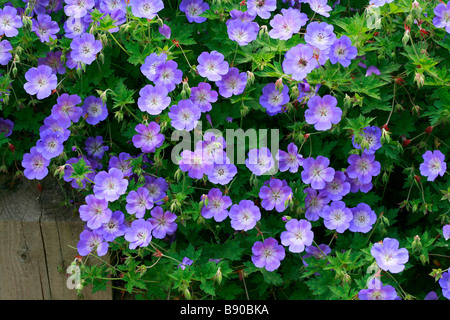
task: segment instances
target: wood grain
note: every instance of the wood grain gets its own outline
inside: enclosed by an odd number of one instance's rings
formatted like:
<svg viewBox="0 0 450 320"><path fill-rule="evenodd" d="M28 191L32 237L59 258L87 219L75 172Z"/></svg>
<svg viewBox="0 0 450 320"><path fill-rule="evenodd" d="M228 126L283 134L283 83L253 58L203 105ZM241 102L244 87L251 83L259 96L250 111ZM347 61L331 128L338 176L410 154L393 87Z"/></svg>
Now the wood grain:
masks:
<svg viewBox="0 0 450 320"><path fill-rule="evenodd" d="M62 188L53 177L47 177L40 182L42 193L37 187L38 181L25 179L11 184L11 177L7 175L0 175L0 300L73 300L78 299L76 291L67 288L65 271L77 254L75 249L84 224L74 212L73 208L61 206L65 198ZM83 290L84 300L111 300L113 295L110 289L92 294L89 287Z"/></svg>

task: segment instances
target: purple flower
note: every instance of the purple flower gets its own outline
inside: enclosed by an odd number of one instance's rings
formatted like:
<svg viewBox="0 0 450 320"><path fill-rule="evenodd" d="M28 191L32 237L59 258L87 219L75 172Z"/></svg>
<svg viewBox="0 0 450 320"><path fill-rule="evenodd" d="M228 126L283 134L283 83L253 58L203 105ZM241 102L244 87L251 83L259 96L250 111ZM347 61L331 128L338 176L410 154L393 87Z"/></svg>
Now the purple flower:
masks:
<svg viewBox="0 0 450 320"><path fill-rule="evenodd" d="M438 175L444 176L447 166L445 162L445 155L441 151L437 150L432 151L428 150L422 156L424 162L420 164L420 175L427 177L427 181L434 181Z"/></svg>
<svg viewBox="0 0 450 320"><path fill-rule="evenodd" d="M317 221L322 215L322 211L325 206L331 201L322 191L320 192L312 188L308 187L303 192L308 194L305 199L305 207L306 209L305 214L305 218L311 221Z"/></svg>
<svg viewBox="0 0 450 320"><path fill-rule="evenodd" d="M96 197L100 199L104 199L111 202L117 200L121 195L125 194L128 184L128 180L123 178L123 172L116 168L111 168L108 172L104 171L99 172L95 177L93 190Z"/></svg>
<svg viewBox="0 0 450 320"><path fill-rule="evenodd" d="M343 172L339 171L335 171L335 175L333 180L327 183L325 189L323 190L325 195L331 200L333 201L337 201L342 199L343 197L349 193L351 188L351 183L347 182L347 178L345 174Z"/></svg>
<svg viewBox="0 0 450 320"><path fill-rule="evenodd" d="M308 265L305 261L304 259L311 257L313 257L317 259L324 259L330 252L331 254L331 250L329 246L325 244L321 244L318 247L314 246L306 246L305 250L307 254L302 257L303 264L304 264L306 268Z"/></svg>
<svg viewBox="0 0 450 320"><path fill-rule="evenodd" d="M324 64L328 61L330 52L330 47L328 47L325 49L320 49L316 47L312 46L311 46L313 50L313 55L314 57L317 61L319 65L326 65ZM320 88L321 84L317 84L316 87L316 92L317 94L318 88Z"/></svg>
<svg viewBox="0 0 450 320"><path fill-rule="evenodd" d="M187 150L182 151L181 154L182 159L178 162L180 170L184 172L188 172L188 176L194 179L202 179L204 174L208 175L212 172L214 164L212 159L208 156L204 150L200 149L196 149L194 152Z"/></svg>
<svg viewBox="0 0 450 320"><path fill-rule="evenodd" d="M108 169L115 168L119 169L123 172L124 176L125 177L129 177L132 173L132 168L130 161L132 159L131 155L125 152L121 152L118 156L114 156L110 158L109 162Z"/></svg>
<svg viewBox="0 0 450 320"><path fill-rule="evenodd" d="M239 73L239 70L236 67L230 68L228 73L222 77L222 80L216 82L216 84L219 88L219 94L225 98L229 98L233 95L238 95L244 92L247 82L247 73L245 72Z"/></svg>
<svg viewBox="0 0 450 320"><path fill-rule="evenodd" d="M292 189L287 185L286 180L282 181L278 179L269 179L269 186L263 185L260 189L259 196L262 200L261 205L265 210L270 211L275 208L277 212L283 212L287 207L286 203L289 197L292 197Z"/></svg>
<svg viewBox="0 0 450 320"><path fill-rule="evenodd" d="M12 59L12 54L9 52L13 49L9 41L7 40L2 40L0 43L0 64L3 65L7 65L10 60Z"/></svg>
<svg viewBox="0 0 450 320"><path fill-rule="evenodd" d="M25 78L27 81L24 85L25 91L31 95L36 95L37 99L41 100L51 95L52 90L56 89L57 85L57 77L52 71L51 67L45 65L41 65L36 68L30 68L25 74Z"/></svg>
<svg viewBox="0 0 450 320"><path fill-rule="evenodd" d="M450 300L450 271L448 271L444 273L443 272L441 277L439 280L439 285L440 285L442 289L442 293L444 297Z"/></svg>
<svg viewBox="0 0 450 320"><path fill-rule="evenodd" d="M251 259L255 266L259 268L264 268L268 271L271 272L279 268L281 262L279 262L285 258L285 250L283 246L278 244L278 241L271 237L264 240L264 242L259 241L255 242L252 248L252 255Z"/></svg>
<svg viewBox="0 0 450 320"><path fill-rule="evenodd" d="M201 23L208 20L204 17L199 16L205 11L210 9L209 5L205 2L202 1L204 0L182 0L179 7L180 11L185 13L187 18L190 23L194 22L199 23Z"/></svg>
<svg viewBox="0 0 450 320"><path fill-rule="evenodd" d="M313 241L314 234L311 230L312 227L310 221L303 220L291 219L285 224L286 231L283 231L280 236L281 244L289 247L289 252L299 253L304 251L306 246L310 246Z"/></svg>
<svg viewBox="0 0 450 320"><path fill-rule="evenodd" d="M424 300L439 300L437 295L435 291L430 291L424 298Z"/></svg>
<svg viewBox="0 0 450 320"><path fill-rule="evenodd" d="M113 21L113 25L116 26L109 29L108 30L109 32L114 33L119 31L119 26L125 23L127 20L126 12L118 9L108 14L104 14L104 15L102 18L102 19L108 17L106 16L110 16ZM97 23L100 25L100 22Z"/></svg>
<svg viewBox="0 0 450 320"><path fill-rule="evenodd" d="M63 139L63 141L66 141L70 135L70 130L66 129L70 126L70 122L66 121L60 121L62 120L55 118L52 114L44 119L44 123L39 129L40 135L43 135L45 131L59 132L61 135Z"/></svg>
<svg viewBox="0 0 450 320"><path fill-rule="evenodd" d="M235 9L234 9L229 12L231 17L232 18L226 21L227 26L229 22L233 20L238 19L242 21L243 22L252 22L256 17L256 13L254 14L250 14L249 11L242 11ZM257 28L257 33L259 29L259 25Z"/></svg>
<svg viewBox="0 0 450 320"><path fill-rule="evenodd" d="M349 166L346 171L349 177L353 179L357 178L362 184L366 184L370 182L373 176L377 176L380 173L381 165L378 161L375 161L375 155L368 155L363 153L361 156L354 154L350 155L348 159Z"/></svg>
<svg viewBox="0 0 450 320"><path fill-rule="evenodd" d="M156 67L157 67L161 64L167 61L167 55L164 53L160 53L162 54L158 55L155 53L151 53L150 55L145 58L144 63L140 68L141 71L149 80L154 81L157 75L156 72Z"/></svg>
<svg viewBox="0 0 450 320"><path fill-rule="evenodd" d="M66 38L73 39L78 37L85 33L90 23L84 18L76 18L72 16L67 19L64 23L64 27L65 35L64 35Z"/></svg>
<svg viewBox="0 0 450 320"><path fill-rule="evenodd" d="M84 100L84 104L82 107L84 115L85 114L87 114L86 122L91 125L95 125L102 121L106 119L108 114L108 110L106 104L104 104L101 98L98 98L94 96L89 96Z"/></svg>
<svg viewBox="0 0 450 320"><path fill-rule="evenodd" d="M229 159L227 158L229 160L221 161L224 163L215 163L214 162L212 171L208 174L208 180L212 183L216 184L225 185L229 183L234 177L237 173L237 168L234 164L230 163Z"/></svg>
<svg viewBox="0 0 450 320"><path fill-rule="evenodd" d="M125 217L122 211L116 210L111 216L109 220L102 224L102 226L95 231L102 235L105 241L110 242L114 240L118 237L123 236L127 227L125 223Z"/></svg>
<svg viewBox="0 0 450 320"><path fill-rule="evenodd" d="M32 19L32 26L31 31L35 32L39 38L41 42L50 42L50 38L54 39L57 37L55 33L58 33L60 29L57 22L51 20L51 16L46 14L38 15L36 19Z"/></svg>
<svg viewBox="0 0 450 320"><path fill-rule="evenodd" d="M147 153L154 152L157 148L161 147L164 141L164 135L160 133L160 125L153 121L146 126L144 124L140 124L136 125L135 130L138 134L134 135L132 138L133 145L137 148L141 148L142 152Z"/></svg>
<svg viewBox="0 0 450 320"><path fill-rule="evenodd" d="M161 177L157 178L156 177L146 176L145 178L145 182L146 182L144 186L149 190L149 194L151 199L154 203L158 205L162 204L163 199L166 195L166 190L168 189L168 185L165 179Z"/></svg>
<svg viewBox="0 0 450 320"><path fill-rule="evenodd" d="M150 210L154 205L149 193L149 190L145 187L140 187L135 191L130 191L126 198L126 209L129 214L135 214L136 218L143 218L145 214L146 210Z"/></svg>
<svg viewBox="0 0 450 320"><path fill-rule="evenodd" d="M11 120L2 118L0 116L0 134L2 134L3 133L5 138L10 136L12 133L14 127L14 123Z"/></svg>
<svg viewBox="0 0 450 320"><path fill-rule="evenodd" d="M334 42L335 43L331 46L329 59L332 64L336 64L338 62L345 67L348 67L353 59L357 56L357 51L356 47L352 46L351 39L347 36L343 35L343 36Z"/></svg>
<svg viewBox="0 0 450 320"><path fill-rule="evenodd" d="M52 108L52 114L55 119L59 119L62 121L68 122L70 126L71 121L75 123L78 122L83 112L82 108L75 106L81 103L81 99L77 94L71 95L66 93L62 93L57 99L57 103Z"/></svg>
<svg viewBox="0 0 450 320"><path fill-rule="evenodd" d="M380 75L381 73L379 69L374 66L369 66L367 69L365 76L366 76L366 77L371 75L374 74Z"/></svg>
<svg viewBox="0 0 450 320"><path fill-rule="evenodd" d="M178 269L179 268L183 270L185 270L186 267L192 265L193 261L194 260L189 259L188 257L184 257L182 260L182 263L178 265Z"/></svg>
<svg viewBox="0 0 450 320"><path fill-rule="evenodd" d="M191 100L180 100L177 105L172 105L168 114L168 115L171 120L171 124L175 129L180 130L184 129L188 131L192 130L196 127L199 120L201 116L201 112L199 106L195 105Z"/></svg>
<svg viewBox="0 0 450 320"><path fill-rule="evenodd" d="M58 132L46 131L41 134L39 139L36 144L36 150L45 158L50 160L51 159L58 156L62 153L64 148L63 143L63 138Z"/></svg>
<svg viewBox="0 0 450 320"><path fill-rule="evenodd" d="M191 88L191 92L190 99L193 103L199 107L201 112L209 112L212 108L211 102L212 103L216 102L218 98L218 94L216 90L211 90L211 84L204 82L200 82L197 87Z"/></svg>
<svg viewBox="0 0 450 320"><path fill-rule="evenodd" d="M322 97L315 95L309 99L307 104L308 108L305 112L305 119L308 124L314 125L314 128L319 131L324 131L330 129L332 126L332 124L336 124L340 122L342 115L342 111L337 105L337 99L330 95L326 95Z"/></svg>
<svg viewBox="0 0 450 320"><path fill-rule="evenodd" d="M69 51L67 52L66 61L66 65L69 69L73 69L80 70L82 69L82 62L74 61L72 58L71 53L73 52Z"/></svg>
<svg viewBox="0 0 450 320"><path fill-rule="evenodd" d="M96 59L96 55L102 50L102 44L100 40L95 39L94 35L89 33L85 33L80 36L73 39L70 45L71 50L71 58L76 62L81 62L89 65Z"/></svg>
<svg viewBox="0 0 450 320"><path fill-rule="evenodd" d="M162 0L130 0L130 4L132 13L135 17L141 18L145 18L151 20L156 16L158 12L162 10L164 8L164 4Z"/></svg>
<svg viewBox="0 0 450 320"><path fill-rule="evenodd" d="M221 164L227 164L231 162L226 156L224 149L226 146L226 142L223 136L218 136L216 137L215 133L209 131L205 133L202 141L198 141L195 148L202 149L206 152L206 155L213 159L214 163Z"/></svg>
<svg viewBox="0 0 450 320"><path fill-rule="evenodd" d="M92 181L95 177L96 173L91 170L93 170L93 166L89 160L84 157L80 157L78 158L72 158L67 161L64 167L64 174L63 178L65 182L70 182L72 187L76 189L83 188L84 190L86 183ZM71 177L74 172L72 165L79 162L82 158L84 160L86 169L92 172L90 172L81 176L75 177Z"/></svg>
<svg viewBox="0 0 450 320"><path fill-rule="evenodd" d="M201 213L204 218L209 219L213 217L216 222L220 222L224 220L228 217L228 213L227 209L232 205L231 197L223 195L220 189L216 188L212 188L208 193L207 197L208 201L207 205L202 207Z"/></svg>
<svg viewBox="0 0 450 320"><path fill-rule="evenodd" d="M46 57L42 58L38 58L38 66L41 65L46 65L51 67L53 71L54 74L63 74L67 71L66 70L64 63L61 61L62 51L59 51L55 52L51 52L47 53Z"/></svg>
<svg viewBox="0 0 450 320"><path fill-rule="evenodd" d="M274 166L274 160L271 153L269 149L265 147L260 148L262 149L251 149L248 154L248 158L245 160L245 164L250 171L257 176L262 175L270 171Z"/></svg>
<svg viewBox="0 0 450 320"><path fill-rule="evenodd" d="M200 76L205 77L210 81L218 81L222 79L222 76L227 74L229 70L229 65L227 61L224 61L224 55L216 51L212 51L211 53L203 52L198 56L197 60L199 63L197 67L198 72Z"/></svg>
<svg viewBox="0 0 450 320"><path fill-rule="evenodd" d="M289 96L289 88L287 85L283 85L283 87L281 91L278 89L275 83L270 83L263 87L262 91L263 93L259 101L261 105L265 108L267 113L272 116L282 111L282 107L288 103L290 99Z"/></svg>
<svg viewBox="0 0 450 320"><path fill-rule="evenodd" d="M112 211L108 207L108 201L101 199L96 198L93 194L88 194L85 199L86 204L84 204L79 207L80 219L86 222L88 227L93 230L100 228L103 224L109 221L112 215Z"/></svg>
<svg viewBox="0 0 450 320"><path fill-rule="evenodd" d="M370 0L369 4L375 7L380 7L387 3L390 3L394 1L395 0Z"/></svg>
<svg viewBox="0 0 450 320"><path fill-rule="evenodd" d="M352 139L352 143L354 147L358 149L362 149L362 145L364 148L363 152L367 154L374 154L378 149L382 147L380 140L381 138L382 133L380 128L376 126L370 126L372 127L367 127L363 129L363 133L361 133L362 138L362 142L359 144L355 142L355 138L353 135Z"/></svg>
<svg viewBox="0 0 450 320"><path fill-rule="evenodd" d="M97 159L102 159L105 152L109 150L109 146L103 146L103 138L102 136L98 136L96 137L88 137L85 142L85 147L84 149L90 157L91 156Z"/></svg>
<svg viewBox="0 0 450 320"><path fill-rule="evenodd" d="M323 16L327 17L331 16L329 15L331 14L327 13L333 9L331 7L327 5L327 0L310 0L308 1L312 10L317 13Z"/></svg>
<svg viewBox="0 0 450 320"><path fill-rule="evenodd" d="M50 160L43 157L43 155L38 152L36 147L32 147L30 150L30 153L25 153L23 157L22 164L25 169L24 174L29 180L33 179L42 180L48 173L48 167Z"/></svg>
<svg viewBox="0 0 450 320"><path fill-rule="evenodd" d="M82 256L88 256L91 252L95 250L98 256L102 256L106 255L107 251L108 251L109 245L105 240L102 235L94 231L85 230L81 232L79 242L77 243L77 247L78 253Z"/></svg>
<svg viewBox="0 0 450 320"><path fill-rule="evenodd" d="M350 192L355 193L356 193L359 191L363 192L364 193L368 193L373 187L373 186L372 182L371 182L364 184L359 181L358 178L350 178L348 177L348 173L346 173L348 183L349 181L351 185L351 187Z"/></svg>
<svg viewBox="0 0 450 320"><path fill-rule="evenodd" d="M363 289L359 291L358 296L359 300L396 300L398 297L395 288L389 285L383 285L379 279L373 278L368 284L368 289Z"/></svg>
<svg viewBox="0 0 450 320"><path fill-rule="evenodd" d="M64 12L68 17L81 18L87 15L88 11L93 8L95 4L95 0L82 0L84 1L76 0L64 0L66 4L64 7Z"/></svg>
<svg viewBox="0 0 450 320"><path fill-rule="evenodd" d="M181 83L182 79L182 75L183 75L181 70L177 69L178 65L174 60L168 60L170 61L163 62L157 65L155 69L155 76L152 81L158 86L165 86L168 91L169 92L173 91L177 84Z"/></svg>
<svg viewBox="0 0 450 320"><path fill-rule="evenodd" d="M309 84L305 78L303 81L298 84L298 86L299 96L297 100L302 104L308 103L307 102L311 99L310 98L316 95L321 86L320 84L319 84L315 86L314 90L311 90L311 88Z"/></svg>
<svg viewBox="0 0 450 320"><path fill-rule="evenodd" d="M153 228L152 233L153 237L159 239L163 239L166 235L170 235L174 234L177 229L177 225L174 221L178 218L175 214L169 211L164 212L162 208L158 206L151 210L151 216L153 217L147 220L152 224Z"/></svg>
<svg viewBox="0 0 450 320"><path fill-rule="evenodd" d="M247 9L249 14L253 15L257 15L262 18L265 19L269 19L271 15L270 12L271 12L277 9L276 0L247 0Z"/></svg>
<svg viewBox="0 0 450 320"><path fill-rule="evenodd" d="M286 52L284 62L283 60L282 67L285 74L291 75L294 80L301 81L305 79L308 73L309 73L318 66L317 60L314 57L313 50L309 45L299 44L294 47L290 49Z"/></svg>
<svg viewBox="0 0 450 320"><path fill-rule="evenodd" d="M231 19L227 21L227 30L228 36L230 40L235 41L241 46L245 46L256 39L259 31L259 25L255 22L243 21L239 19Z"/></svg>
<svg viewBox="0 0 450 320"><path fill-rule="evenodd" d="M371 230L373 225L377 221L377 216L375 212L370 208L370 206L364 203L359 203L355 208L351 208L352 214L353 214L353 218L348 229L353 232L359 232L366 233Z"/></svg>
<svg viewBox="0 0 450 320"><path fill-rule="evenodd" d="M347 207L343 201L332 201L330 205L325 206L322 211L322 216L324 220L324 224L327 229L331 230L335 230L339 233L343 233L347 229L348 229L353 218L352 211Z"/></svg>
<svg viewBox="0 0 450 320"><path fill-rule="evenodd" d="M371 250L371 254L375 259L377 264L381 269L385 271L389 271L393 273L397 273L401 272L405 268L405 264L409 259L409 255L407 249L403 248L399 249L399 241L395 239L390 238L386 238L380 243L376 243L372 246Z"/></svg>
<svg viewBox="0 0 450 320"><path fill-rule="evenodd" d="M129 249L135 249L139 246L140 247L147 247L152 239L152 234L153 226L151 222L147 220L141 219L137 219L132 222L130 227L125 231L124 239L129 242Z"/></svg>
<svg viewBox="0 0 450 320"><path fill-rule="evenodd" d="M448 224L444 226L442 230L443 236L445 240L446 240L450 239L450 224Z"/></svg>
<svg viewBox="0 0 450 320"><path fill-rule="evenodd" d="M297 172L299 167L303 164L304 160L303 156L299 153L298 152L298 148L294 143L290 143L287 148L287 152L280 150L276 156L276 158L279 162L279 170L282 172L288 171L292 173L296 173Z"/></svg>
<svg viewBox="0 0 450 320"><path fill-rule="evenodd" d="M241 230L246 231L251 229L255 227L257 222L261 219L261 215L260 210L252 201L248 200L242 200L237 204L232 205L229 212L229 216L231 220L231 227L235 230Z"/></svg>
<svg viewBox="0 0 450 320"><path fill-rule="evenodd" d="M152 85L148 84L141 89L139 93L140 97L138 99L137 105L141 111L146 112L152 115L157 115L159 114L170 105L171 99L168 95L168 90L163 86L153 87Z"/></svg>
<svg viewBox="0 0 450 320"><path fill-rule="evenodd" d="M4 9L0 8L0 36L4 35L7 37L14 37L18 35L18 31L17 29L22 27L23 23L21 17L17 13L17 8L8 5L3 8Z"/></svg>
<svg viewBox="0 0 450 320"><path fill-rule="evenodd" d="M325 22L310 22L306 28L305 40L307 44L308 44L321 50L324 50L332 46L336 39L336 36L334 32L334 26L329 24Z"/></svg>
<svg viewBox="0 0 450 320"><path fill-rule="evenodd" d="M170 39L171 35L171 28L165 24L164 24L158 28L159 33L167 39Z"/></svg>
<svg viewBox="0 0 450 320"><path fill-rule="evenodd" d="M439 3L434 9L434 12L435 16L433 19L433 23L436 28L445 28L446 32L450 34L450 2L447 2L447 4L443 3Z"/></svg>
<svg viewBox="0 0 450 320"><path fill-rule="evenodd" d="M116 0L101 0L99 6L100 11L104 13L111 13L117 10L119 10L125 12L126 10L126 6L124 1Z"/></svg>
<svg viewBox="0 0 450 320"><path fill-rule="evenodd" d="M297 9L291 8L286 9L281 9L281 14L278 14L269 22L273 29L268 32L269 36L274 39L284 40L288 40L295 34L299 32L302 26L306 25L308 18L306 14L301 12Z"/></svg>
<svg viewBox="0 0 450 320"><path fill-rule="evenodd" d="M311 187L317 190L325 189L327 182L331 182L334 178L335 172L334 168L328 167L331 161L327 158L322 156L317 156L317 158L315 159L311 157L306 158L303 164L303 170L301 174L302 181L306 184L311 184Z"/></svg>

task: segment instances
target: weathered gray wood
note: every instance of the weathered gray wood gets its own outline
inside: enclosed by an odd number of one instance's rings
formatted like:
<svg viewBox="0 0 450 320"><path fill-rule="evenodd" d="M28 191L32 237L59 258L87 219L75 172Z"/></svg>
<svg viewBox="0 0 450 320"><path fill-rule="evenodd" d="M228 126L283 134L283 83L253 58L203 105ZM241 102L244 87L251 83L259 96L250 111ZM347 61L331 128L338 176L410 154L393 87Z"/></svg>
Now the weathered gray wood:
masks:
<svg viewBox="0 0 450 320"><path fill-rule="evenodd" d="M67 288L65 271L77 254L75 249L84 224L73 212L73 208L67 208L60 205L64 199L64 192L53 177L48 177L39 182L42 187L42 193L37 187L38 181L34 180L30 181L25 179L10 185L11 177L3 174L0 178L0 299L59 300L68 300L77 299L77 292ZM88 287L83 292L85 300L102 299L112 299L112 291L98 292L93 295Z"/></svg>

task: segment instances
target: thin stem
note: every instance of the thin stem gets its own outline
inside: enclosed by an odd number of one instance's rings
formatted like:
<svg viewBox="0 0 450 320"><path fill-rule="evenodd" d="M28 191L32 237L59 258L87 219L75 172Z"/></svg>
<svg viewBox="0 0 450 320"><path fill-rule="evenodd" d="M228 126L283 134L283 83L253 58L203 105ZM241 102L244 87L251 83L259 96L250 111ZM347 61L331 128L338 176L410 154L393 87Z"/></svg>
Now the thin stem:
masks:
<svg viewBox="0 0 450 320"><path fill-rule="evenodd" d="M386 126L387 126L389 122L393 112L395 104L396 87L396 82L394 82L394 93L393 97L392 106L389 116L386 122Z"/></svg>
<svg viewBox="0 0 450 320"><path fill-rule="evenodd" d="M118 44L121 49L129 55L131 54L124 48L123 47L117 40L114 36L110 31L108 31L111 36L116 43Z"/></svg>

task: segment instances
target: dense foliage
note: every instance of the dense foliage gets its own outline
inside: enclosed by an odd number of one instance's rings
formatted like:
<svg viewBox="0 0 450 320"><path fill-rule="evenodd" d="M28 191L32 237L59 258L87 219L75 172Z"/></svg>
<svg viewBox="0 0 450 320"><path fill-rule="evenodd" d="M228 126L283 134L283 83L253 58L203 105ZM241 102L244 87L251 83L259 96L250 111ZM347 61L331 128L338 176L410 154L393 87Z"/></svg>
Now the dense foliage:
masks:
<svg viewBox="0 0 450 320"><path fill-rule="evenodd" d="M447 165L450 140L450 2L415 0L330 1L322 0L217 0L213 1L193 0L12 0L2 2L0 13L0 131L1 171L11 173L16 181L28 179L39 181L51 175L72 189L63 205L87 223L75 251L70 278L80 292L91 283L95 292L110 286L133 294L138 299L449 299L450 186ZM95 265L85 263L93 255Z"/></svg>

